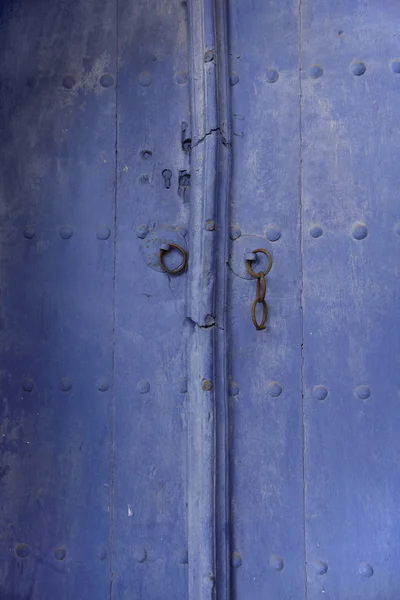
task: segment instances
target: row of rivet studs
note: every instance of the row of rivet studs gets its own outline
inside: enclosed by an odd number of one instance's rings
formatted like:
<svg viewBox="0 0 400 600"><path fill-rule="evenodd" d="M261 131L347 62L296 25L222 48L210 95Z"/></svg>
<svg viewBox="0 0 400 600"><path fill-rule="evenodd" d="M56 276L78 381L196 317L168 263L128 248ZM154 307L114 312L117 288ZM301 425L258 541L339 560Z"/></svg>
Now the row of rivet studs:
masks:
<svg viewBox="0 0 400 600"><path fill-rule="evenodd" d="M354 238L358 240L365 239L369 233L366 225L360 222L357 222L352 225L351 233ZM274 242L278 241L281 237L282 233L279 227L275 225L270 225L266 230L266 236L269 241ZM96 237L101 240L107 240L111 234L110 228L104 224L96 228ZM310 227L309 234L316 239L323 235L323 228L319 224L315 224ZM59 234L62 239L70 239L73 235L73 229L69 226L62 226L59 231ZM23 234L26 239L33 239L36 234L36 227L32 225L24 227ZM235 227L231 227L230 236L233 241L237 239L241 236L241 230ZM215 228L215 221L207 221L204 228L212 232ZM148 230L147 226L142 225L140 231L137 230L138 237L144 237ZM395 223L394 232L400 236L400 223Z"/></svg>
<svg viewBox="0 0 400 600"><path fill-rule="evenodd" d="M144 394L148 393L150 390L150 382L144 379L142 379L137 382L136 388L139 393ZM29 377L27 377L22 380L22 389L27 392L32 392L35 387L35 383L33 379ZM187 393L187 377L183 377L178 379L176 383L177 387L177 392L182 393ZM65 391L70 391L72 388L72 380L66 377L60 380L59 385L60 390ZM99 380L97 387L98 390L104 392L109 389L109 384L107 380ZM212 389L212 383L204 379L202 386L205 391Z"/></svg>
<svg viewBox="0 0 400 600"><path fill-rule="evenodd" d="M35 388L35 383L32 378L27 377L22 380L22 389L26 392L32 392ZM65 377L60 380L59 385L60 390L66 392L70 391L73 385L71 379ZM109 388L109 384L107 380L100 380L97 384L97 389L102 392L106 392Z"/></svg>
<svg viewBox="0 0 400 600"><path fill-rule="evenodd" d="M73 90L81 85L74 75L68 74L62 78L62 85L65 90ZM147 71L141 71L136 78L137 84L142 87L148 87L152 85L153 77L151 73ZM98 80L101 87L106 88L113 88L115 83L113 74L104 73ZM175 74L175 82L180 85L185 85L188 81L188 72L184 70L178 70ZM27 79L27 85L32 91L39 83L39 79L33 76Z"/></svg>
<svg viewBox="0 0 400 600"><path fill-rule="evenodd" d="M148 87L152 84L153 76L149 71L142 71L137 75L136 80L141 87ZM353 75L357 76L361 76L367 71L367 66L365 62L361 61L353 61L350 65L350 70ZM311 79L319 79L324 74L324 70L322 66L318 64L314 64L304 71ZM102 88L110 88L114 86L114 76L108 73L104 73L98 80ZM67 75L62 79L62 84L65 89L70 90L74 89L79 83L73 75ZM269 83L274 83L278 81L280 75L278 69L272 68L265 71L265 80ZM185 85L188 81L188 72L184 70L180 70L175 73L175 80L178 85ZM392 72L396 74L400 74L400 59L394 59L389 65ZM26 84L32 89L37 86L37 77L29 77ZM239 81L239 77L236 72L232 72L230 76L230 81L231 85L236 85Z"/></svg>
<svg viewBox="0 0 400 600"><path fill-rule="evenodd" d="M283 390L281 385L275 381L270 381L266 386L266 390L269 396L274 397L279 397ZM359 398L364 400L369 398L371 394L371 390L369 386L365 385L359 385L354 390L354 394ZM324 400L328 395L328 389L322 385L317 385L312 388L312 393L313 397L320 400ZM150 381L142 379L137 382L136 388L139 393L146 394L150 391ZM35 387L34 381L30 378L24 378L22 382L22 389L27 392L32 392ZM72 389L72 381L68 378L61 378L59 385L61 391L68 391ZM180 378L177 382L177 391L180 393L187 393L187 378ZM230 380L229 385L229 396L237 396L240 391L239 387L236 382ZM104 392L109 389L109 383L105 380L100 380L97 385L98 390ZM201 385L204 391L211 391L212 387L212 382L208 380L203 380Z"/></svg>
<svg viewBox="0 0 400 600"><path fill-rule="evenodd" d="M284 568L284 560L280 555L272 554L269 558L269 566L276 571L282 571ZM133 558L137 563L143 563L148 559L148 554L145 548L141 547L135 547L132 552ZM314 560L311 564L315 571L319 575L325 575L328 571L328 566L327 562L319 560ZM17 557L23 559L29 557L30 553L29 545L21 543L16 546L15 551ZM359 565L359 574L367 579L374 574L373 567L369 564L364 562ZM175 551L175 556L178 564L188 564L188 553L187 549L183 548ZM65 560L67 556L66 548L60 547L54 550L54 558L59 561ZM234 551L231 556L231 563L234 568L239 568L242 564L242 556ZM104 560L107 556L107 552L105 548L99 548L97 556L100 560Z"/></svg>
<svg viewBox="0 0 400 600"><path fill-rule="evenodd" d="M148 556L147 550L145 548L136 546L132 550L132 558L138 563L143 563L147 560ZM28 545L24 543L19 543L15 548L15 553L18 558L25 559L30 556L30 549ZM174 554L177 563L183 565L188 564L188 550L185 548L179 548ZM55 549L53 553L54 557L57 561L64 561L67 556L67 551L63 546ZM105 560L107 556L107 552L104 547L98 549L97 558L101 560Z"/></svg>
<svg viewBox="0 0 400 600"><path fill-rule="evenodd" d="M361 61L353 61L350 65L350 70L353 75L357 76L361 76L367 71L367 66L365 62ZM318 64L313 64L304 72L312 79L319 79L324 74L324 70L322 66ZM279 73L276 69L272 68L265 71L265 80L269 83L275 83L279 78ZM400 59L398 58L390 62L390 68L393 73L400 74ZM239 81L239 75L234 71L230 76L230 85L236 85Z"/></svg>
<svg viewBox="0 0 400 600"><path fill-rule="evenodd" d="M15 548L15 553L18 558L24 559L29 557L30 553L30 549L28 545L24 543L19 543ZM62 547L58 547L53 551L54 558L58 561L62 561L66 559L67 553L66 549ZM100 552L99 550L98 557L99 556Z"/></svg>
<svg viewBox="0 0 400 600"><path fill-rule="evenodd" d="M152 84L153 76L149 71L141 71L136 78L137 84L142 87L148 87ZM68 74L62 78L62 86L67 90L72 90L80 85L74 75ZM103 73L98 80L101 87L106 88L110 88L114 87L115 82L113 74L108 73ZM185 70L178 70L175 74L175 82L180 85L185 85L188 81L188 72ZM34 89L38 84L38 79L35 77L29 77L27 80L27 85L30 89Z"/></svg>
<svg viewBox="0 0 400 600"><path fill-rule="evenodd" d="M277 381L271 381L266 385L266 389L269 396L278 397L282 394L282 387ZM328 395L328 389L322 385L317 385L312 388L312 395L315 399L324 400ZM354 394L359 398L365 400L369 398L371 394L371 388L366 385L359 385L354 390ZM240 391L238 384L230 379L229 384L229 396L237 396Z"/></svg>
<svg viewBox="0 0 400 600"><path fill-rule="evenodd" d="M109 227L105 225L99 225L96 229L96 235L97 239L102 240L106 240L111 236L111 231ZM73 228L67 225L63 225L59 230L59 234L62 239L70 239L73 235ZM36 227L33 225L28 225L23 229L23 234L26 239L33 239L36 234Z"/></svg>
<svg viewBox="0 0 400 600"><path fill-rule="evenodd" d="M282 571L284 568L284 559L276 554L274 554L269 557L269 566L273 569L277 571ZM318 560L314 560L311 564L317 575L325 575L328 571L328 563L324 561ZM358 571L361 576L368 578L372 576L374 572L373 567L369 564L364 562L359 565ZM242 559L241 555L234 551L231 556L231 563L234 568L239 568L242 564Z"/></svg>
<svg viewBox="0 0 400 600"><path fill-rule="evenodd" d="M368 234L368 227L363 223L357 222L352 225L351 232L352 237L357 240L361 240L366 238ZM280 228L274 224L267 227L265 234L269 241L274 242L278 241L281 237L282 233ZM324 232L322 226L318 224L313 224L309 230L310 235L315 239L320 238ZM242 233L240 229L236 227L231 227L230 236L233 241L239 238ZM400 221L394 225L394 233L400 236Z"/></svg>

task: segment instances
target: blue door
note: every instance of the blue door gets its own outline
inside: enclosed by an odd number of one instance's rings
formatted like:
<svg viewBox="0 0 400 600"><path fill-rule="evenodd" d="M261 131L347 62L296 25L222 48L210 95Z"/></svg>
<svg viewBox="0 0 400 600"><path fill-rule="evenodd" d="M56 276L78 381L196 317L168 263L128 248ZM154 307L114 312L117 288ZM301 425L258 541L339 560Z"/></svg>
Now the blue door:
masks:
<svg viewBox="0 0 400 600"><path fill-rule="evenodd" d="M400 170L398 164L400 71L398 28L400 7L395 3L329 1L143 0L10 0L0 2L0 427L0 600L262 600L317 600L394 600L398 596L400 455L399 336Z"/></svg>

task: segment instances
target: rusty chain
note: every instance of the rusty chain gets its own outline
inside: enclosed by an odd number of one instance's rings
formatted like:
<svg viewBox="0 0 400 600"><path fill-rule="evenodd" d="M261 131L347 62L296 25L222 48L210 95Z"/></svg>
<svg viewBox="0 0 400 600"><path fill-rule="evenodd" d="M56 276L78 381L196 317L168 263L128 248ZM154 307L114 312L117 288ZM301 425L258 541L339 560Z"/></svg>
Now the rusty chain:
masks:
<svg viewBox="0 0 400 600"><path fill-rule="evenodd" d="M265 302L266 288L266 281L265 277L270 271L272 267L272 258L268 251L262 248L255 249L252 254L263 253L268 259L268 265L266 270L257 272L254 271L251 266L251 260L247 259L246 262L246 266L247 270L252 277L256 278L256 297L252 304L251 312L252 320L256 330L263 330L266 328L267 314L267 303ZM260 322L257 321L256 312L257 304L261 304L263 308L262 318Z"/></svg>

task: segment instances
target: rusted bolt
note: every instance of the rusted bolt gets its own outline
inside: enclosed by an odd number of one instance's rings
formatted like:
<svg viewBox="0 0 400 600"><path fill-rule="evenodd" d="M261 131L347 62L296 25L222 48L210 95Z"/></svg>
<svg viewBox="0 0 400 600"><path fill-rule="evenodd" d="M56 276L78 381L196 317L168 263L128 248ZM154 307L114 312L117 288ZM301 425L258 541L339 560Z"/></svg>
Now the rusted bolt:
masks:
<svg viewBox="0 0 400 600"><path fill-rule="evenodd" d="M215 221L213 220L207 220L205 223L205 229L208 231L214 231L215 229Z"/></svg>
<svg viewBox="0 0 400 600"><path fill-rule="evenodd" d="M212 382L210 380L204 379L202 382L202 389L205 391L211 391L213 386Z"/></svg>

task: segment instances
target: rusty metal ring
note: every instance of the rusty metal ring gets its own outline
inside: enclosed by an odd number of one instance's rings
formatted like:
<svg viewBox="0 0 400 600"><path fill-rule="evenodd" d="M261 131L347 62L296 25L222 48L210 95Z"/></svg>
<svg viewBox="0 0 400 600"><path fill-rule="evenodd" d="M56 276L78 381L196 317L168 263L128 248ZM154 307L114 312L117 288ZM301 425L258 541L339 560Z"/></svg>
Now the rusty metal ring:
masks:
<svg viewBox="0 0 400 600"><path fill-rule="evenodd" d="M169 269L164 263L164 255L170 251L161 248L159 254L160 265L165 272L172 275L176 275L181 273L186 269L187 261L187 254L183 247L180 246L180 245L169 242L168 244L171 248L175 248L181 253L182 257L182 263L177 268L173 269Z"/></svg>
<svg viewBox="0 0 400 600"><path fill-rule="evenodd" d="M268 263L267 269L265 271L257 273L252 270L251 266L251 262L253 261L248 260L244 261L246 262L246 267L248 272L251 276L256 278L259 277L260 273L261 273L265 276L269 273L272 267L272 263L273 263L272 257L268 251L262 248L258 248L252 252L254 254L261 253L267 256L269 262Z"/></svg>
<svg viewBox="0 0 400 600"><path fill-rule="evenodd" d="M253 302L251 312L252 320L256 330L263 330L266 328L267 312L267 305L265 301L265 300L260 301L256 298ZM257 322L256 313L256 307L258 303L262 304L263 306L263 313L262 318L260 324Z"/></svg>

